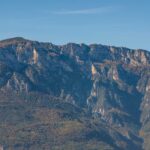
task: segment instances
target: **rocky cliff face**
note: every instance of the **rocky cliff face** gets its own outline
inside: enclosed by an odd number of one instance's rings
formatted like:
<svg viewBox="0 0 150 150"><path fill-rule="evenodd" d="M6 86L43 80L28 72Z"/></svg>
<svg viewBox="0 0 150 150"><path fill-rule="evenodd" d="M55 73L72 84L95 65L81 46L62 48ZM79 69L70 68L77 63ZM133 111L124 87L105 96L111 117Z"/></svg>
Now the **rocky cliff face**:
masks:
<svg viewBox="0 0 150 150"><path fill-rule="evenodd" d="M143 149L148 150L150 149L149 141L150 125L150 52L142 50L133 50L125 48L114 47L94 44L92 45L77 44L71 43L61 46L57 46L50 43L41 43L34 41L26 40L22 38L15 38L6 40L0 42L0 110L1 114L0 123L0 143L4 148L17 150L26 149L32 150L37 149L86 149L93 150L91 149L139 150Z"/></svg>

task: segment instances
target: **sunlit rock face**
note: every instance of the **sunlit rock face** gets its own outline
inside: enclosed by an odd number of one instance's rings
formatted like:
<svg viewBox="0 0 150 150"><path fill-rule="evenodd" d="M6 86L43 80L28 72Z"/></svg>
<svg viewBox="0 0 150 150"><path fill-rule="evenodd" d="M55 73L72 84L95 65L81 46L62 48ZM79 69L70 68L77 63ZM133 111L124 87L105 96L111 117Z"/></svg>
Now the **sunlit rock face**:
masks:
<svg viewBox="0 0 150 150"><path fill-rule="evenodd" d="M38 60L38 54L36 49L34 49L33 52L33 58L34 64L36 64Z"/></svg>
<svg viewBox="0 0 150 150"><path fill-rule="evenodd" d="M101 147L101 149L127 150L143 150L141 149L150 150L149 140L150 128L150 52L143 50L133 50L128 48L99 45L94 44L90 45L70 43L66 45L57 46L50 43L42 43L35 41L26 40L22 38L7 39L9 40L0 41L0 110L1 114L0 125L3 128L0 128L0 144L9 149L50 149L52 146L54 150L56 145L68 150L69 144L75 149L93 149L99 149L96 147ZM2 132L10 128L12 134ZM61 144L66 142L66 146ZM53 137L55 137L55 144Z"/></svg>

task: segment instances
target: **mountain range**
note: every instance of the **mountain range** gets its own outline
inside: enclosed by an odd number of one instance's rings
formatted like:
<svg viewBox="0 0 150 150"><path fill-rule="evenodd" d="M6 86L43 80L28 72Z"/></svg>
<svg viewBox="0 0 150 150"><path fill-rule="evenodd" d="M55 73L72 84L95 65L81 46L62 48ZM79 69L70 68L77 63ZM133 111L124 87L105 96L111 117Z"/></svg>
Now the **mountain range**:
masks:
<svg viewBox="0 0 150 150"><path fill-rule="evenodd" d="M47 43L28 40L20 37L17 37L0 41L0 145L5 150L150 150L150 52L142 49L131 49L123 47L108 46L99 44L90 44L92 45L70 43L63 45L55 45L51 43Z"/></svg>

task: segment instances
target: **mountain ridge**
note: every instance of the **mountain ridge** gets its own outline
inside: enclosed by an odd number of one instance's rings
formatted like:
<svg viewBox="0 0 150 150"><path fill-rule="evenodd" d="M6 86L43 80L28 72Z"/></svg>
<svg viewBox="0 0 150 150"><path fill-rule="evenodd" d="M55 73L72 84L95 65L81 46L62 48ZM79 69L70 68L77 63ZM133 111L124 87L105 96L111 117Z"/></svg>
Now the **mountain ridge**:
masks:
<svg viewBox="0 0 150 150"><path fill-rule="evenodd" d="M40 43L51 44L52 44L59 47L71 44L74 45L79 45L77 46L83 45L87 46L98 45L112 47L117 48L121 48L130 50L139 51L137 50L143 51L147 51L148 52L150 51L145 49L139 48L130 48L125 46L121 46L107 45L103 44L91 43L92 44L79 43L69 42L65 44L54 44L51 42L40 42L37 40L33 40L22 37L11 37L13 38L9 38L0 40L0 43L6 43L4 42L9 43L9 42L12 43L14 41L19 42L24 41L28 42L27 41Z"/></svg>
<svg viewBox="0 0 150 150"><path fill-rule="evenodd" d="M5 149L15 149L13 150L27 149L31 150L38 149L80 149L95 149L134 150L149 150L149 149L150 115L150 52L141 49L136 50L120 47L109 46L98 44L90 44L92 45L70 43L63 45L54 45L51 43L46 43L28 40L18 37L11 39L0 41L0 109L1 113L0 134L0 145L4 145ZM8 132L3 132L8 130Z"/></svg>

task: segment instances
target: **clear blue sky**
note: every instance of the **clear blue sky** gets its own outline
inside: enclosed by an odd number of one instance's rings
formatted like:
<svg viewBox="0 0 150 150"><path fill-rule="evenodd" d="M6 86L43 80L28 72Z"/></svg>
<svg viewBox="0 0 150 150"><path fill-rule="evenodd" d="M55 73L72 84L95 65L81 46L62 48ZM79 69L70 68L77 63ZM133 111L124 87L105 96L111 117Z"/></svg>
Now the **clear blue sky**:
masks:
<svg viewBox="0 0 150 150"><path fill-rule="evenodd" d="M51 42L55 44L64 44L69 42L84 43L90 44L91 43L98 43L110 45L120 46L124 46L132 48L141 48L145 49L150 50L150 0L0 0L0 39L2 39L19 36L24 37L30 39L41 41Z"/></svg>

